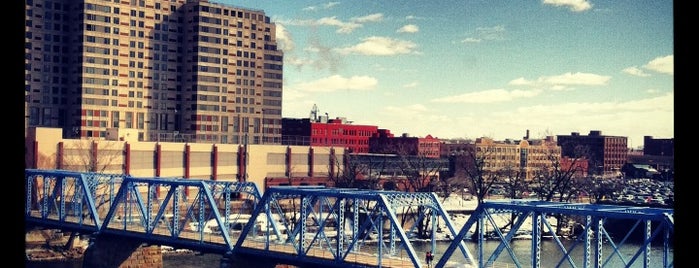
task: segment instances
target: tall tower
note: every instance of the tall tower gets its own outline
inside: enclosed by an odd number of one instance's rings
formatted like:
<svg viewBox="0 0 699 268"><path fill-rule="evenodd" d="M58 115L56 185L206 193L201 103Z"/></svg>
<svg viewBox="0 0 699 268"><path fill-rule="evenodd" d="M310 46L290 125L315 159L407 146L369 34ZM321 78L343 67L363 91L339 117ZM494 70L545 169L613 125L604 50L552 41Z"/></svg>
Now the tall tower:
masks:
<svg viewBox="0 0 699 268"><path fill-rule="evenodd" d="M40 126L63 128L64 137L106 139L108 130L114 128L135 130L140 141L175 141L221 143L279 144L281 137L281 119L283 52L277 49L274 23L262 11L214 3L204 0L178 0L170 1L148 0L114 1L92 0L26 0L25 66L25 127Z"/></svg>

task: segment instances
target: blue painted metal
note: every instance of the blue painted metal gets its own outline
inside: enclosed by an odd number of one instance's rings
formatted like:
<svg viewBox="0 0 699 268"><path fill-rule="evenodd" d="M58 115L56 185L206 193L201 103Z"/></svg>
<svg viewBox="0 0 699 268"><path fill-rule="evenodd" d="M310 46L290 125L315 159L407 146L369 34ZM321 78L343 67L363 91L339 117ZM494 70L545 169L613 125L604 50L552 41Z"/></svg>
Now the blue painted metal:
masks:
<svg viewBox="0 0 699 268"><path fill-rule="evenodd" d="M103 219L99 217L98 207L111 201L110 192L120 183L120 176L91 173L87 173L59 170L41 170L27 169L25 173L26 198L25 202L25 217L28 224L37 224L45 226L59 226L66 229L88 233L98 232ZM94 194L99 188L103 192L100 194Z"/></svg>
<svg viewBox="0 0 699 268"><path fill-rule="evenodd" d="M487 201L479 205L455 238L456 241L466 239L470 229L478 222L482 226L488 220L497 237L501 241L499 246L493 251L489 258L485 261L482 244L479 242L478 251L477 267L488 267L494 265L502 251L506 250L516 267L523 267L509 245L514 235L528 216L532 219L531 267L541 267L541 245L540 240L543 235L551 235L563 254L562 258L555 264L546 264L558 267L565 262L572 267L579 265L586 267L604 267L609 264L612 258L616 258L627 267L639 264L649 268L650 262L651 243L656 239L663 239L663 250L662 255L664 267L672 267L673 263L670 259L669 244L673 231L673 209L572 203L550 202L534 200L504 200L502 201ZM565 248L548 219L557 215L574 215L584 218L584 235L580 236L569 248ZM618 220L633 220L637 223L630 227L624 237L617 241L607 231L604 226L605 221L613 219ZM626 241L639 224L644 226L644 238L640 246L632 256L624 256L620 250L622 246L635 246ZM516 215L517 219L507 234L503 234L493 218L496 214ZM451 244L434 267L444 267L455 249L455 244ZM576 264L574 259L569 255L573 249L581 244L584 248L582 264ZM478 228L479 241L483 241L485 228ZM603 253L605 248L610 248L613 252L605 257ZM651 228L655 223L655 230ZM546 231L541 230L545 227Z"/></svg>
<svg viewBox="0 0 699 268"><path fill-rule="evenodd" d="M309 187L274 187L267 189L252 217L264 216L268 219L276 219L287 233L276 233L277 240L272 241L269 236L271 226L259 233L251 231L255 223L249 222L242 231L241 237L234 248L234 253L255 254L264 254L269 258L275 258L288 262L341 267L354 265L374 267L393 266L398 261L414 267L424 267L422 259L412 246L411 239L415 237L415 233L407 233L403 230L415 230L414 226L424 215L408 219L404 213L412 211L428 211L433 219L440 218L447 226L452 235L456 235L456 231L446 211L442 207L434 193L410 193L402 192L328 188L313 186ZM427 229L435 238L436 226ZM290 215L284 211L296 211L297 215ZM354 260L360 255L363 259L362 263ZM462 249L466 252L465 243L461 242ZM403 222L411 224L404 228ZM257 248L247 245L258 244ZM279 209L286 205L287 210ZM289 209L289 204L296 205ZM318 259L319 255L326 256Z"/></svg>
<svg viewBox="0 0 699 268"><path fill-rule="evenodd" d="M504 250L516 267L522 266L509 243L529 218L532 222L531 267L554 266L541 263L541 235L551 235L563 256L555 265L606 267L613 258L628 267L640 264L649 267L651 242L661 238L663 242L662 256L664 267L672 267L673 263L669 258L674 221L672 209L565 203L528 200L488 201L478 206L464 226L457 230L435 194L327 188L318 186L270 188L261 196L255 184L174 178L147 178L56 170L29 170L25 170L25 220L27 224L97 234L106 233L139 239L146 242L221 254L240 254L275 259L289 264L343 267L389 267L399 265L423 267L424 263L410 242L418 238L418 230L427 230L435 254L436 221L442 221L453 240L447 249L439 255L433 267L438 268L454 265L449 260L458 247L467 264L479 267L494 266ZM553 232L554 228L548 219L559 214L584 218L584 233L568 249ZM487 259L482 243L478 244L475 258L464 241L476 223L492 226L496 237L502 241ZM625 219L636 221L621 241L611 236L603 226L608 219ZM626 244L631 232L642 227L644 242L631 256L625 256L619 249ZM516 216L508 232L501 231L494 217L502 214ZM578 246L583 246L584 254L581 264L568 255ZM476 236L480 242L485 240L485 228L480 228ZM428 218L430 226L418 226ZM245 223L238 231L235 225ZM606 256L603 249L612 249Z"/></svg>
<svg viewBox="0 0 699 268"><path fill-rule="evenodd" d="M255 207L261 196L257 187L254 183L227 182L196 180L182 178L138 178L127 176L77 172L61 170L25 170L25 191L26 195L25 216L27 223L46 227L64 229L93 234L108 233L133 237L151 242L205 251L224 252L230 251L236 242L228 223L243 219L240 215L248 215ZM165 191L164 197L157 197L154 191L158 188ZM191 190L193 197L184 196L185 188ZM74 209L65 209L67 204ZM235 198L230 197L234 194L239 196Z"/></svg>

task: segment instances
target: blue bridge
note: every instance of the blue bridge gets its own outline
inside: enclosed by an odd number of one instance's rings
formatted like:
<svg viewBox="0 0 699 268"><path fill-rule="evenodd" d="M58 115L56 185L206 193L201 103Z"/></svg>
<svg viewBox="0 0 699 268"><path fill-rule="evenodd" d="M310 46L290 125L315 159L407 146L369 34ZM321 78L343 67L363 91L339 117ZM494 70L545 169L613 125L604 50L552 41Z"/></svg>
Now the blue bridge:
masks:
<svg viewBox="0 0 699 268"><path fill-rule="evenodd" d="M94 240L115 238L151 245L160 245L223 255L233 268L239 260L260 260L272 267L279 263L303 267L600 267L615 263L614 267L651 267L652 260L661 261L663 267L672 267L673 209L550 202L530 200L487 201L477 207L463 226L456 226L436 194L315 187L272 187L262 194L253 183L169 178L148 178L57 170L25 170L25 220L28 227L57 229L91 235ZM572 244L557 235L551 219L562 215L579 220L581 231ZM511 243L518 232L530 220L531 248L525 257L513 250ZM552 239L556 245L561 257L554 262L542 262L542 239ZM423 252L418 252L414 246L415 240L429 243L436 257L428 266ZM608 222L622 222L628 230L626 234L610 233ZM438 242L450 244L440 252L436 252L437 232L445 232L451 240ZM483 246L485 239L496 239L500 241L496 248L488 250ZM506 229L494 219L503 215L512 219ZM629 242L634 233L640 233L640 241Z"/></svg>

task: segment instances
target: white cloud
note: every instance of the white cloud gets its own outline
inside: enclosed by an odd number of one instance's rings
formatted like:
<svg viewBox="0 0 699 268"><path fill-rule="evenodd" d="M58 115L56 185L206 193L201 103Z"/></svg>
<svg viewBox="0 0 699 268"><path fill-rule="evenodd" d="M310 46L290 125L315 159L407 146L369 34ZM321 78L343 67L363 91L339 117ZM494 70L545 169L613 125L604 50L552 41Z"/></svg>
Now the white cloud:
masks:
<svg viewBox="0 0 699 268"><path fill-rule="evenodd" d="M544 87L545 86L552 90L563 90L568 89L569 86L597 86L606 85L611 78L610 76L604 76L595 74L578 72L574 73L569 72L561 75L551 76L543 76L531 81L521 77L513 80L508 83L511 85L523 85Z"/></svg>
<svg viewBox="0 0 699 268"><path fill-rule="evenodd" d="M476 29L477 35L478 35L480 39L489 40L502 40L505 33L505 27L501 25L498 26L490 27L480 27Z"/></svg>
<svg viewBox="0 0 699 268"><path fill-rule="evenodd" d="M460 42L465 43L479 43L484 41L488 41L503 40L506 32L505 26L499 25L498 26L488 27L478 27L473 34L474 35L461 40Z"/></svg>
<svg viewBox="0 0 699 268"><path fill-rule="evenodd" d="M362 27L362 25L358 23L352 22L344 22L340 20L339 20L335 17L326 17L318 19L315 23L318 25L321 25L334 26L338 28L336 31L338 33L342 33L347 34L352 32L356 29Z"/></svg>
<svg viewBox="0 0 699 268"><path fill-rule="evenodd" d="M529 86L534 84L534 82L526 80L525 78L521 77L513 80L508 83L509 85L522 86Z"/></svg>
<svg viewBox="0 0 699 268"><path fill-rule="evenodd" d="M290 32L285 28L283 24L276 24L276 39L280 49L284 51L290 51L294 50L295 46L295 44L292 36Z"/></svg>
<svg viewBox="0 0 699 268"><path fill-rule="evenodd" d="M572 73L569 72L564 74L556 76L545 77L539 78L539 80L552 85L586 85L590 86L597 85L605 85L612 78L609 76L604 76L595 74L587 73L580 73L582 72Z"/></svg>
<svg viewBox="0 0 699 268"><path fill-rule="evenodd" d="M650 62L643 66L646 69L660 73L672 75L674 75L674 55L668 55L670 56L659 57L652 60Z"/></svg>
<svg viewBox="0 0 699 268"><path fill-rule="evenodd" d="M426 19L424 17L420 17L413 15L407 15L405 18L405 20L422 20Z"/></svg>
<svg viewBox="0 0 699 268"><path fill-rule="evenodd" d="M287 56L285 57L284 58L284 63L287 65L300 67L314 64L316 62L312 60L305 58L300 58L292 56Z"/></svg>
<svg viewBox="0 0 699 268"><path fill-rule="evenodd" d="M405 88L414 88L418 86L418 82L415 81L404 85L402 86Z"/></svg>
<svg viewBox="0 0 699 268"><path fill-rule="evenodd" d="M340 2L330 2L325 4L322 6L326 9L329 9L340 4Z"/></svg>
<svg viewBox="0 0 699 268"><path fill-rule="evenodd" d="M296 19L284 20L277 20L275 23L279 24L280 23L288 25L305 26L331 26L337 28L336 33L348 34L359 28L363 27L363 23L371 22L375 22L382 21L384 17L382 13L376 13L365 16L353 18L348 21L343 21L339 19L335 16L329 17L325 17L315 20L300 20Z"/></svg>
<svg viewBox="0 0 699 268"><path fill-rule="evenodd" d="M479 43L483 40L481 39L476 38L468 37L470 38L466 38L461 41L463 43Z"/></svg>
<svg viewBox="0 0 699 268"><path fill-rule="evenodd" d="M674 124L673 119L673 94L669 93L665 95L644 99L621 102L612 101L602 102L555 103L525 107L507 111L491 113L486 117L470 116L470 126L475 128L470 130L476 133L497 133L501 138L517 138L526 129L531 129L533 133L546 129L555 134L567 134L571 132L587 133L591 130L601 130L606 135L612 135L627 136L636 145L642 145L642 136L647 135L662 137L673 137ZM456 117L457 125L464 125L457 122L462 120ZM522 120L522 115L526 115L527 120Z"/></svg>
<svg viewBox="0 0 699 268"><path fill-rule="evenodd" d="M417 25L411 24L407 24L409 25L405 25L398 29L397 32L402 33L415 33L419 31L419 27Z"/></svg>
<svg viewBox="0 0 699 268"><path fill-rule="evenodd" d="M589 1L585 0L543 0L542 3L544 4L556 6L566 7L570 9L571 11L576 12L580 12L588 10L592 8L592 5Z"/></svg>
<svg viewBox="0 0 699 268"><path fill-rule="evenodd" d="M329 9L340 4L340 2L329 2L325 4L324 4L319 7L320 6L310 6L303 8L303 10L308 11L315 11L322 8L323 9Z"/></svg>
<svg viewBox="0 0 699 268"><path fill-rule="evenodd" d="M372 14L365 16L353 18L352 17L351 21L359 23L372 22L378 22L383 20L383 14L381 13L374 13L376 14Z"/></svg>
<svg viewBox="0 0 699 268"><path fill-rule="evenodd" d="M414 50L418 47L416 44L410 41L401 40L384 37L372 36L365 39L360 43L350 47L340 48L336 49L336 51L342 54L356 54L369 55L388 56L402 54L413 54L418 53Z"/></svg>
<svg viewBox="0 0 699 268"><path fill-rule="evenodd" d="M622 70L622 72L632 75L642 77L647 77L651 75L647 73L646 73L641 69L635 66L631 66L633 67L629 67Z"/></svg>
<svg viewBox="0 0 699 268"><path fill-rule="evenodd" d="M462 94L458 95L432 99L431 102L448 103L491 103L511 101L515 99L526 98L530 98L538 95L543 91L539 90L510 90L510 91L503 89L492 89L482 91Z"/></svg>
<svg viewBox="0 0 699 268"><path fill-rule="evenodd" d="M394 112L404 115L416 115L423 114L428 111L428 108L421 104L413 104L403 107L388 106L384 109L387 111Z"/></svg>
<svg viewBox="0 0 699 268"><path fill-rule="evenodd" d="M378 83L377 78L366 76L354 76L347 78L337 75L333 75L328 77L323 78L313 81L300 83L293 86L292 88L300 91L313 92L332 92L340 90L357 90L362 91L374 89Z"/></svg>

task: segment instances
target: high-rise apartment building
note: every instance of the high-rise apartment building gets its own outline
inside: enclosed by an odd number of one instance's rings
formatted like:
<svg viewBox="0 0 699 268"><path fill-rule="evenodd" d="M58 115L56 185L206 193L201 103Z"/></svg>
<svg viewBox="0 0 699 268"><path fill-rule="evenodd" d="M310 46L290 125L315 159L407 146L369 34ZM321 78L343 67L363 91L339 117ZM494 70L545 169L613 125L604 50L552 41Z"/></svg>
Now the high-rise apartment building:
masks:
<svg viewBox="0 0 699 268"><path fill-rule="evenodd" d="M123 129L136 134L139 141L172 141L222 143L281 144L281 133L283 52L277 48L275 25L263 11L197 0L26 0L25 44L25 126L62 127L64 137L77 138L109 139L114 129Z"/></svg>

